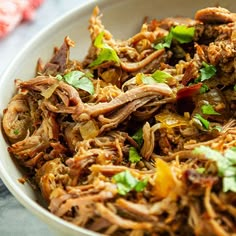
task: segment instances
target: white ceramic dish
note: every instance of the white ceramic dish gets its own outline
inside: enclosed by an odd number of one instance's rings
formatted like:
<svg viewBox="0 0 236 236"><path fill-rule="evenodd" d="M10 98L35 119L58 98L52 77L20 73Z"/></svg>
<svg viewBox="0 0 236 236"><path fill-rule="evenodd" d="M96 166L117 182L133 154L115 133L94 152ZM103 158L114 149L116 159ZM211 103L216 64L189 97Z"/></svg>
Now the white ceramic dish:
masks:
<svg viewBox="0 0 236 236"><path fill-rule="evenodd" d="M88 30L87 30L89 18L95 5L98 5L104 16L102 20L105 27L111 31L116 38L125 39L136 32L145 16L155 17L160 18L170 16L188 16L193 17L195 10L209 6L214 6L218 4L231 10L236 12L236 7L235 0L200 0L196 1L176 0L170 0L166 1L158 0L101 0L97 1L93 0L89 0L81 7L72 11L45 29L32 40L21 52L15 59L0 79L0 104L1 118L3 110L14 93L14 78L28 79L34 75L36 61L40 56L45 62L52 54L53 47L61 45L65 36L68 35L77 43L77 47L71 51L71 58L82 59L86 53L90 43ZM4 183L15 197L28 209L46 223L60 235L97 235L89 231L73 225L53 215L38 202L39 197L28 184L21 184L16 180L22 176L22 172L20 168L9 155L7 149L7 145L1 132L0 137L0 175Z"/></svg>

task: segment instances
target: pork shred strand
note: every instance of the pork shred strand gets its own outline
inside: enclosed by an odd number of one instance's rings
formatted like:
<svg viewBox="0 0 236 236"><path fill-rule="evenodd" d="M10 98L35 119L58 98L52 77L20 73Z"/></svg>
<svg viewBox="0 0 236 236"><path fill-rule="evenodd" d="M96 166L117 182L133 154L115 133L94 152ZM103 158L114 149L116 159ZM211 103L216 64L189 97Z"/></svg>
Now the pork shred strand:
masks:
<svg viewBox="0 0 236 236"><path fill-rule="evenodd" d="M236 147L236 96L235 92L236 76L236 14L221 7L211 7L198 10L194 19L183 17L167 17L163 19L151 19L145 18L139 31L129 38L121 40L115 39L102 23L102 15L96 6L89 21L91 44L84 60L80 61L70 59L70 48L76 44L67 36L61 46L54 49L52 57L45 65L39 58L35 77L25 82L19 79L15 80L16 92L3 112L2 127L9 144L8 152L15 157L21 165L29 169L29 181L38 187L51 212L59 217L76 225L106 235L129 235L134 236L155 235L188 236L197 235L227 236L236 234L236 195L234 191L223 192L222 187L224 183L222 176L218 176L216 163L193 151L198 147L205 146L221 153ZM183 26L195 28L192 42L181 43L174 37L170 45L165 41L174 27ZM109 60L95 65L91 64L103 50L95 45L97 37L103 33L102 44L118 56L119 61ZM82 79L89 79L94 87L94 93L85 90L74 80L65 76L74 71L79 71L83 74ZM206 78L205 69L212 74L210 78ZM155 73L164 75L164 79L155 77ZM157 49L162 44L166 47ZM206 111L203 107L210 109Z"/></svg>

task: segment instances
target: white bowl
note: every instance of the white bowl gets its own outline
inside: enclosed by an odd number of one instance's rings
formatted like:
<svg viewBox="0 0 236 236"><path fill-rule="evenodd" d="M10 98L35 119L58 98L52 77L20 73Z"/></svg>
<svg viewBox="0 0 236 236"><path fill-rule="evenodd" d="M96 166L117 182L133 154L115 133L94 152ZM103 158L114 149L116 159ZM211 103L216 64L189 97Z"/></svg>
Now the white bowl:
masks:
<svg viewBox="0 0 236 236"><path fill-rule="evenodd" d="M34 76L36 62L40 56L45 62L51 57L54 46L60 46L65 36L68 35L77 43L77 47L71 51L71 58L83 59L86 54L90 43L89 34L87 29L90 16L95 5L98 5L103 15L102 21L106 28L109 29L115 38L126 39L138 30L145 16L160 18L170 16L186 16L193 17L196 10L209 6L216 6L217 4L230 10L236 12L236 7L235 0L200 0L196 1L176 0L170 0L166 1L160 0L98 0L100 1L90 0L86 4L64 16L37 35L21 52L11 64L0 79L0 104L1 118L3 109L6 108L7 104L14 92L14 78L28 79ZM13 195L28 209L46 223L59 234L70 235L96 235L95 233L71 224L55 216L42 206L39 195L26 183L24 185L18 182L18 178L22 177L22 170L10 156L7 150L8 146L2 134L0 136L0 175L3 181Z"/></svg>

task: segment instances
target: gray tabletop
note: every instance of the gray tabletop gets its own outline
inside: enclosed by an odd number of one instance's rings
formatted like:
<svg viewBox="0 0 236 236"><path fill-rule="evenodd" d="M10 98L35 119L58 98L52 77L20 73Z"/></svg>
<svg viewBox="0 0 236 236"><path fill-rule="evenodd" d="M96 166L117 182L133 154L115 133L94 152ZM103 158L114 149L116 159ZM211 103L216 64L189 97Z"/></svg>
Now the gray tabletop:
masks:
<svg viewBox="0 0 236 236"><path fill-rule="evenodd" d="M0 76L14 57L17 51L18 51L33 37L44 27L45 27L57 18L59 17L73 8L77 7L87 1L85 0L45 0L42 6L37 10L36 15L36 19L32 22L26 22L18 26L12 33L2 40L0 40ZM55 235L50 230L47 225L42 222L22 206L20 204L11 194L6 188L0 178L0 236L9 236L14 235L21 236L40 236L44 235L51 236Z"/></svg>

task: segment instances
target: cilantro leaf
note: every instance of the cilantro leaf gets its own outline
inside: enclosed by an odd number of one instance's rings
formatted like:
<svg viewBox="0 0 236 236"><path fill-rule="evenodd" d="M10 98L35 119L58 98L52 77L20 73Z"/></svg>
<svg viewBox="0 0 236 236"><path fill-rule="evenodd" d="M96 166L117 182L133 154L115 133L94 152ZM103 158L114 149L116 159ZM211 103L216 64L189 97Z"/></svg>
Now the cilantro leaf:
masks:
<svg viewBox="0 0 236 236"><path fill-rule="evenodd" d="M165 83L167 79L172 77L170 74L164 71L158 70L157 70L152 74L152 78L153 78L159 83Z"/></svg>
<svg viewBox="0 0 236 236"><path fill-rule="evenodd" d="M75 87L77 87L78 82L80 78L84 76L84 73L80 71L76 70L77 71L72 71L64 75L64 78L67 83L74 86Z"/></svg>
<svg viewBox="0 0 236 236"><path fill-rule="evenodd" d="M226 150L224 154L205 146L201 146L194 149L194 152L198 154L203 154L208 159L215 161L216 164L218 169L218 174L221 178L222 176L223 190L224 192L231 191L236 192L236 151L235 151L231 149Z"/></svg>
<svg viewBox="0 0 236 236"><path fill-rule="evenodd" d="M136 184L134 189L136 190L134 191L140 192L144 190L148 182L148 179L143 180L145 181L140 181Z"/></svg>
<svg viewBox="0 0 236 236"><path fill-rule="evenodd" d="M217 163L218 171L220 177L223 177L225 169L229 166L229 163L227 159L223 157L221 153L206 146L201 146L194 149L194 152L200 154L204 154L208 160L209 159L215 161Z"/></svg>
<svg viewBox="0 0 236 236"><path fill-rule="evenodd" d="M159 43L153 47L158 50L165 48L170 48L172 42L173 36L171 32L165 37L164 38L163 42Z"/></svg>
<svg viewBox="0 0 236 236"><path fill-rule="evenodd" d="M94 95L94 86L91 80L86 77L82 77L79 81L79 83L77 83L77 88L81 89L88 92L88 93L92 95L93 93Z"/></svg>
<svg viewBox="0 0 236 236"><path fill-rule="evenodd" d="M215 75L217 71L216 67L212 65L210 65L203 61L202 63L203 67L203 68L200 69L200 76L194 81L197 82L202 82L209 79Z"/></svg>
<svg viewBox="0 0 236 236"><path fill-rule="evenodd" d="M95 38L94 42L94 46L98 48L102 48L107 46L106 45L103 41L104 32L100 32L102 33L99 33L97 37Z"/></svg>
<svg viewBox="0 0 236 236"><path fill-rule="evenodd" d="M194 118L195 118L200 121L204 128L208 130L209 128L210 122L205 119L199 114L195 114Z"/></svg>
<svg viewBox="0 0 236 236"><path fill-rule="evenodd" d="M56 79L60 81L63 80L63 76L59 74L57 76L56 74Z"/></svg>
<svg viewBox="0 0 236 236"><path fill-rule="evenodd" d="M230 149L227 149L225 153L225 157L230 161L232 165L236 165L236 147L234 147Z"/></svg>
<svg viewBox="0 0 236 236"><path fill-rule="evenodd" d="M126 170L124 171L119 173L113 176L113 179L117 185L118 193L122 195L125 195L132 190L134 190L138 192L143 191L146 186L148 181L147 180L141 181L140 181L133 176L128 170Z"/></svg>
<svg viewBox="0 0 236 236"><path fill-rule="evenodd" d="M16 129L12 132L16 135L20 134L19 133L19 130L17 129Z"/></svg>
<svg viewBox="0 0 236 236"><path fill-rule="evenodd" d="M209 89L207 85L203 84L202 85L199 92L200 92L200 94L206 93Z"/></svg>
<svg viewBox="0 0 236 236"><path fill-rule="evenodd" d="M205 172L205 168L204 167L200 167L195 170L200 174L203 174Z"/></svg>
<svg viewBox="0 0 236 236"><path fill-rule="evenodd" d="M132 147L130 147L129 152L129 161L133 163L139 162L141 159L141 157L138 152L136 148Z"/></svg>
<svg viewBox="0 0 236 236"><path fill-rule="evenodd" d="M224 177L223 180L223 192L231 191L236 192L236 175L234 176Z"/></svg>
<svg viewBox="0 0 236 236"><path fill-rule="evenodd" d="M168 81L166 80L170 78L173 76L168 73L164 71L158 70L157 70L150 76L144 76L142 77L142 81L144 84L148 84L150 85L160 83L165 83Z"/></svg>
<svg viewBox="0 0 236 236"><path fill-rule="evenodd" d="M143 84L154 85L152 84L157 84L157 82L153 77L149 76L143 76L142 79Z"/></svg>
<svg viewBox="0 0 236 236"><path fill-rule="evenodd" d="M179 25L171 29L171 33L172 33L174 39L175 39L182 44L184 43L188 43L192 41L193 39L194 34L195 32L195 28L193 27L188 27L184 25Z"/></svg>
<svg viewBox="0 0 236 236"><path fill-rule="evenodd" d="M96 38L94 42L94 46L100 49L100 51L97 57L89 66L91 67L99 65L106 61L113 61L119 63L120 60L115 50L103 41L103 38L104 32L101 32Z"/></svg>
<svg viewBox="0 0 236 236"><path fill-rule="evenodd" d="M86 91L91 94L94 94L94 87L92 82L87 76L85 73L77 70L76 71L72 71L68 73L63 77L66 82L76 88L82 89L82 90ZM61 80L61 76L57 76L58 79Z"/></svg>
<svg viewBox="0 0 236 236"><path fill-rule="evenodd" d="M236 147L231 147L230 150L234 151L235 153L236 151Z"/></svg>
<svg viewBox="0 0 236 236"><path fill-rule="evenodd" d="M179 26L172 27L168 35L165 37L164 38L163 42L159 43L154 46L155 49L159 50L165 48L170 48L171 44L173 39L177 40L180 44L192 42L195 31L195 28L193 27L188 27L184 25L177 25Z"/></svg>
<svg viewBox="0 0 236 236"><path fill-rule="evenodd" d="M137 181L131 174L128 170L123 171L113 176L113 178L117 185L118 191L119 194L124 195L125 195L134 188L137 183Z"/></svg>
<svg viewBox="0 0 236 236"><path fill-rule="evenodd" d="M220 113L216 112L212 106L213 105L207 104L205 104L201 106L201 111L202 109L203 114L212 115L220 115Z"/></svg>
<svg viewBox="0 0 236 236"><path fill-rule="evenodd" d="M103 48L95 60L91 63L90 64L89 66L91 67L99 65L106 61L110 61L119 62L119 59L116 53L113 49Z"/></svg>
<svg viewBox="0 0 236 236"><path fill-rule="evenodd" d="M132 137L136 142L139 146L140 147L142 145L143 141L143 129L141 128L139 129L134 133Z"/></svg>
<svg viewBox="0 0 236 236"><path fill-rule="evenodd" d="M236 90L236 85L234 85L234 87L233 88L235 92Z"/></svg>

